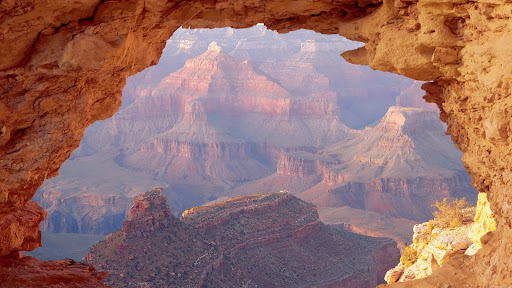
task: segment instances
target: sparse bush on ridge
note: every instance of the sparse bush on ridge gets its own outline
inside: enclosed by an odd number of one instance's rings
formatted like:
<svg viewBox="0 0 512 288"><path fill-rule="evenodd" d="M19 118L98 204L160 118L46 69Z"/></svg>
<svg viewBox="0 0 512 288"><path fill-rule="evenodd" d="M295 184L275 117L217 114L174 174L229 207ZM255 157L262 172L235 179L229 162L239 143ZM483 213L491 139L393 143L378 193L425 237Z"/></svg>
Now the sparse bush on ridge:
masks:
<svg viewBox="0 0 512 288"><path fill-rule="evenodd" d="M409 246L405 247L403 254L400 258L400 263L402 263L406 266L404 267L408 267L414 264L417 260L418 259L417 250L413 248L412 244L411 246Z"/></svg>
<svg viewBox="0 0 512 288"><path fill-rule="evenodd" d="M444 198L442 202L437 201L433 206L437 210L433 212L434 219L436 226L443 228L454 228L462 226L464 218L463 209L470 207L470 204L466 201L465 197L457 200L457 198L450 202L448 202L447 198Z"/></svg>
<svg viewBox="0 0 512 288"><path fill-rule="evenodd" d="M415 239L415 242L405 248L399 262L403 263L406 268L414 264L418 259L418 250L420 250L427 246L431 239L437 236L437 233L432 234L435 227L446 228L454 228L462 226L464 223L464 209L468 208L471 206L464 197L460 199L455 198L454 200L449 202L447 198L444 198L441 202L437 201L433 206L435 211L433 212L434 220L430 220L427 225L427 229L425 232L426 238L419 239Z"/></svg>

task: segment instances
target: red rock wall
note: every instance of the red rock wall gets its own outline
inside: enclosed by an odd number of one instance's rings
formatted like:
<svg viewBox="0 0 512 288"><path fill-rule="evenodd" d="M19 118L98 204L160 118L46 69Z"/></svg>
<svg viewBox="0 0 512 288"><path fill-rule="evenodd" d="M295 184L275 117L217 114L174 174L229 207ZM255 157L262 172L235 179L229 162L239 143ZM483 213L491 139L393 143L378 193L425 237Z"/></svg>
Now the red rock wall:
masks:
<svg viewBox="0 0 512 288"><path fill-rule="evenodd" d="M281 156L277 165L277 173L280 174L295 176L300 177L306 176L317 175L322 167L319 167L319 161L293 157L284 153Z"/></svg>
<svg viewBox="0 0 512 288"><path fill-rule="evenodd" d="M167 157L178 156L194 159L219 159L228 161L232 159L246 160L252 158L254 154L261 155L264 161L270 161L275 162L278 154L282 151L282 148L267 144L235 142L216 142L204 143L181 141L173 139L155 138L151 141L143 144L141 148L141 152L157 152L167 156Z"/></svg>
<svg viewBox="0 0 512 288"><path fill-rule="evenodd" d="M277 173L287 175L300 177L318 175L322 175L322 177L327 177L324 175L330 171L327 169L328 165L339 164L338 160L327 163L321 160L315 159L305 159L302 157L293 155L293 154L282 153L280 157L279 161L277 165Z"/></svg>

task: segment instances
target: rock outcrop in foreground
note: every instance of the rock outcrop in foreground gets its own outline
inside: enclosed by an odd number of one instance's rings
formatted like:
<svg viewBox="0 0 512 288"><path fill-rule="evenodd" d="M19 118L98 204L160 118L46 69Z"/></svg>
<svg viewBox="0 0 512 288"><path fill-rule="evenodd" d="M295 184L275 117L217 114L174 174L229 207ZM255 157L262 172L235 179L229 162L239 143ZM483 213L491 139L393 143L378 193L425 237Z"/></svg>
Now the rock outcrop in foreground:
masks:
<svg viewBox="0 0 512 288"><path fill-rule="evenodd" d="M92 265L76 262L71 259L67 259L54 261L45 261L23 255L23 253L14 252L0 260L0 278L1 280L0 287L4 288L33 287L67 287L86 288L105 287L100 281L108 276L108 272L97 272Z"/></svg>
<svg viewBox="0 0 512 288"><path fill-rule="evenodd" d="M164 195L159 188L138 196L130 212L130 219L125 221L123 230L109 235L106 240L95 245L87 255L86 260L102 270L107 270L111 273L104 283L118 287L127 287L136 281L145 285L173 287L372 287L382 282L385 272L400 255L393 240L385 238L374 238L331 229L318 220L318 215L314 206L299 199L286 192L238 197L222 202L205 206L195 207L184 212L182 218L178 219L171 214Z"/></svg>
<svg viewBox="0 0 512 288"><path fill-rule="evenodd" d="M414 225L413 243L407 247L404 253L399 264L394 268L388 271L385 276L385 281L389 284L397 282L404 282L416 279L421 279L430 275L436 270L444 265L451 258L457 255L474 255L481 247L481 237L487 233L495 230L495 224L494 217L489 208L485 193L478 194L478 208L472 207L466 208L462 211L464 218L460 227L439 227L438 223L434 220L420 224Z"/></svg>
<svg viewBox="0 0 512 288"><path fill-rule="evenodd" d="M483 247L475 256L457 257L420 282L422 286L447 284L481 286L511 286L512 246L508 240L512 234L510 203L512 180L512 128L510 124L512 109L512 52L509 45L512 41L510 13L512 4L504 1L466 1L450 2L430 0L420 1L250 1L231 0L219 1L92 1L80 0L65 3L26 1L1 1L0 10L0 102L0 223L6 223L7 218L23 209L45 179L56 175L59 167L78 145L86 127L95 121L109 117L119 108L122 90L126 77L156 63L167 40L178 27L246 27L261 23L281 32L303 28L325 33L338 34L365 43L364 47L343 54L348 61L420 80L434 81L423 85L427 100L437 104L455 144L464 153L463 160L478 192L486 193L496 218L497 230L484 236ZM19 233L8 234L19 239L33 240L34 232L22 217L17 220ZM24 248L25 240L1 242L3 256ZM14 248L3 243L18 243ZM6 235L7 231L1 230L0 235Z"/></svg>

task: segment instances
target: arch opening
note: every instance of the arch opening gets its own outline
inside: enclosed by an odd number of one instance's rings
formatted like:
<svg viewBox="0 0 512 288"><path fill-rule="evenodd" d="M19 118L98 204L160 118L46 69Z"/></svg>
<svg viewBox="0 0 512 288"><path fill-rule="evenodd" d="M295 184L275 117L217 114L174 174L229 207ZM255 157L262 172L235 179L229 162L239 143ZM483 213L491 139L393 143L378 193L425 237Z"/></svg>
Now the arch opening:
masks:
<svg viewBox="0 0 512 288"><path fill-rule="evenodd" d="M476 194L460 160L461 154L446 135L436 106L422 100L421 82L347 63L338 55L345 50L357 49L358 44L335 35L328 36L304 30L282 34L269 30L262 24L247 29L177 30L168 42L158 64L128 79L120 109L113 117L90 126L85 133L80 146L63 165L58 176L45 182L34 198L50 214L42 224L43 232L60 233L108 234L122 229L135 197L152 187L159 186L166 195L172 211L178 217L188 208L238 196L286 190L318 207L321 220L333 227L374 236L393 238L402 250L412 241L412 225L432 218L432 204L444 197L464 197L476 204ZM392 261L379 264L376 284L384 282L383 272L399 262L396 253L387 255ZM106 283L114 285L130 279L112 272ZM120 269L96 263L98 256L87 260L107 270L121 271ZM163 274L167 271L167 265L160 265ZM372 249L364 252L371 256Z"/></svg>
<svg viewBox="0 0 512 288"><path fill-rule="evenodd" d="M0 207L2 231L17 231L5 234L1 254L5 255L15 250L32 248L38 245L37 224L45 213L32 202L27 202L44 179L55 175L60 165L78 145L84 128L96 120L110 116L119 105L119 94L126 76L154 63L163 47L163 42L176 28L184 23L197 27L229 26L232 20L237 27L247 27L262 21L282 31L304 27L327 33L337 33L366 43L365 48L343 54L348 61L422 80L436 80L423 86L427 93L427 99L440 107L442 120L448 124L448 131L455 143L464 153L464 162L478 191L487 193L498 222L498 230L484 238L486 245L476 257L469 259L461 257L449 268L438 269L429 281L464 283L485 286L491 281L497 285L507 285L509 263L493 253L496 249L508 251L506 238L510 229L508 218L508 195L509 131L507 122L510 90L510 68L507 42L511 36L506 13L510 4L460 3L448 7L442 3L385 2L371 14L359 18L341 19L324 12L341 3L321 3L312 8L307 5L292 6L271 2L235 5L212 2L138 2L122 3L113 1L102 3L75 3L65 11L59 8L29 3L2 3L2 27L30 27L26 29L2 29L2 50L10 53L1 61L2 129L0 157L5 163L1 169L5 180L0 184L2 200ZM466 273L454 273L461 266L477 269L482 277L474 277ZM27 214L36 215L27 221L23 220ZM39 17L43 11L47 17Z"/></svg>

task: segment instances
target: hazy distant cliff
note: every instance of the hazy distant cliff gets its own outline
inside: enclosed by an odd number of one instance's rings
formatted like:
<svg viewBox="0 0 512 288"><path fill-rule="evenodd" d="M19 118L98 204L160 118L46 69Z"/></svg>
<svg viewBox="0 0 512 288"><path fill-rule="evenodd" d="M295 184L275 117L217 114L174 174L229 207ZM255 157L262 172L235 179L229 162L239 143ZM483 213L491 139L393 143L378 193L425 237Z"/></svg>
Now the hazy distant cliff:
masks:
<svg viewBox="0 0 512 288"><path fill-rule="evenodd" d="M301 31L281 35L259 26L244 30L180 30L170 39L159 64L131 78L126 86L122 109L111 118L96 124L87 130L80 147L64 165L59 177L47 180L35 197L50 214L42 229L52 232L71 232L105 234L120 228L121 222L137 192L148 187L162 186L174 213L223 197L286 190L320 206L346 206L383 213L390 216L421 220L430 218L430 205L435 197L454 196L474 190L460 160L461 153L454 148L431 104L426 104L420 96L419 84L390 74L378 74L370 69L347 64L339 56L339 48L352 48L355 44L347 40Z"/></svg>
<svg viewBox="0 0 512 288"><path fill-rule="evenodd" d="M237 193L256 191L260 189L286 190L293 191L302 199L313 203L320 207L337 207L348 206L353 208L372 211L395 217L413 219L420 221L430 219L433 205L435 201L444 197L465 197L472 202L476 202L476 191L471 185L469 177L463 168L460 158L462 153L453 146L450 139L444 133L444 126L437 118L439 113L424 104L421 108L392 106L378 124L355 133L353 138L344 140L315 152L288 152L281 155L275 174L243 186L237 189ZM417 94L413 96L401 95L401 104L416 105Z"/></svg>

